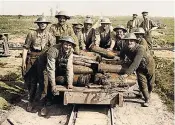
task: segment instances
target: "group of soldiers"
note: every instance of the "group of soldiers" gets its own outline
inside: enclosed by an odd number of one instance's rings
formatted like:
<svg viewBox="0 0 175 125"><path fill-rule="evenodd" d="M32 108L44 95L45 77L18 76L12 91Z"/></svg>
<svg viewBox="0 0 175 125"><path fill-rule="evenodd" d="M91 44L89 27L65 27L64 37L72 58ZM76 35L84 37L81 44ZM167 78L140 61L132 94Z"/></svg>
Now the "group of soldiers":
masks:
<svg viewBox="0 0 175 125"><path fill-rule="evenodd" d="M27 106L27 111L32 111L33 105L35 98L38 98L43 103L43 107L41 110L41 115L46 115L46 110L45 106L53 92L55 92L56 87L55 76L61 75L65 77L67 82L67 88L72 90L73 86L73 78L74 74L73 69L73 54L81 54L81 51L91 51L91 46L97 46L108 50L109 51L117 51L116 55L126 61L127 59L130 63L129 67L126 71L121 77L126 77L135 72L136 72L138 79L139 88L143 95L145 99L144 107L149 105L150 97L155 79L155 69L153 57L151 51L151 46L150 42L151 36L150 32L155 26L151 20L147 18L148 12L142 12L144 20L139 26L139 21L136 21L136 14L133 14L133 20L130 20L127 25L127 30L124 26L120 25L114 28L112 27L111 22L108 18L104 18L100 20L101 27L93 28L94 23L91 17L86 17L83 24L79 22L70 25L66 22L71 18L65 11L61 11L54 16L58 19L58 24L52 24L49 30L47 30L47 26L52 22L47 21L44 17L39 17L35 22L39 28L29 33L26 38L25 43L23 47L22 68L24 79L28 89L29 95L29 102ZM36 96L37 85L39 82L38 93Z"/></svg>

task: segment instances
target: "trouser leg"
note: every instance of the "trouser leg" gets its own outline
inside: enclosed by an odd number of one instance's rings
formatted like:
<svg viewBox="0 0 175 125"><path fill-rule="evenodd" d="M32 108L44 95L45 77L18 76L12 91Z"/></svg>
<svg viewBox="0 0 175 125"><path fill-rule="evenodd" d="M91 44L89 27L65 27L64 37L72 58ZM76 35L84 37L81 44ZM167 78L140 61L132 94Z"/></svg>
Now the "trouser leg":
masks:
<svg viewBox="0 0 175 125"><path fill-rule="evenodd" d="M145 75L146 74L144 74L141 72L137 72L138 83L139 85L140 90L142 93L145 99L146 102L149 98L148 88L147 83L147 79Z"/></svg>

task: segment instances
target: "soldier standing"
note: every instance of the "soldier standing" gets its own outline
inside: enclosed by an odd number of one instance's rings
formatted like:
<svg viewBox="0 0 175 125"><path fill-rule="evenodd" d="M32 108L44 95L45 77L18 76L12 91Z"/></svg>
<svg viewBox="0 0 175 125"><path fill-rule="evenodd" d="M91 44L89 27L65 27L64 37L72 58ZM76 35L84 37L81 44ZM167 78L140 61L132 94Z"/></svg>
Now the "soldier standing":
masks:
<svg viewBox="0 0 175 125"><path fill-rule="evenodd" d="M112 50L115 44L115 32L110 30L111 23L109 19L107 18L103 18L101 21L101 26L96 29L95 30L95 35L94 42L93 42L95 45L100 47L103 48L110 50Z"/></svg>
<svg viewBox="0 0 175 125"><path fill-rule="evenodd" d="M125 41L123 39L125 35L125 34L127 31L123 25L120 25L115 28L114 29L114 30L116 33L115 45L113 49L115 51L119 51L124 47L125 43Z"/></svg>
<svg viewBox="0 0 175 125"><path fill-rule="evenodd" d="M143 19L144 19L142 23L141 22L140 27L142 27L145 31L145 38L148 43L149 50L150 49L152 49L152 45L153 43L151 33L151 31L157 29L157 25L150 19L148 17L148 12L144 11L145 12L142 12Z"/></svg>
<svg viewBox="0 0 175 125"><path fill-rule="evenodd" d="M46 30L47 27L50 22L48 21L43 17L39 17L34 23L37 23L38 27L39 28L29 33L26 38L25 43L23 46L22 66L23 76L29 92L29 101L28 105L26 109L27 111L31 111L32 110L33 102L35 97L37 86L38 81L39 83L39 87L40 91L42 91L44 86L43 83L44 76L43 75L44 63L46 63L45 61L41 61L42 59L40 58L44 58L45 55L43 53L50 47L55 44L55 40L53 36ZM38 78L39 76L39 80Z"/></svg>
<svg viewBox="0 0 175 125"><path fill-rule="evenodd" d="M82 23L77 23L74 27L74 31L76 36L77 36L79 44L80 50L85 50L86 48L83 35L82 31L83 25Z"/></svg>
<svg viewBox="0 0 175 125"><path fill-rule="evenodd" d="M73 30L72 26L67 24L66 21L71 18L70 17L67 13L68 12L62 11L59 12L59 13L54 16L58 19L58 23L56 24L52 24L50 28L50 33L51 31L52 35L56 37L57 45L59 41L59 39L63 36L71 36L75 41L77 46L76 47L75 49L74 47L75 52L73 53L79 54L79 49L78 40Z"/></svg>
<svg viewBox="0 0 175 125"><path fill-rule="evenodd" d="M138 82L139 87L145 99L145 101L143 104L144 107L148 107L149 106L151 91L152 93L154 83L155 81L155 65L153 57L148 53L142 45L137 44L137 40L136 36L132 33L129 33L125 35L124 39L126 42L126 47L121 50L120 55L121 59L124 59L126 55L129 60L130 58L131 63L128 69L126 70L124 75L121 76L124 77L124 78L133 73L136 71Z"/></svg>
<svg viewBox="0 0 175 125"><path fill-rule="evenodd" d="M95 31L92 27L93 23L93 22L91 18L86 18L84 22L83 34L85 46L86 46L86 50L89 50L89 46L92 44L93 38Z"/></svg>
<svg viewBox="0 0 175 125"><path fill-rule="evenodd" d="M140 22L138 18L137 20L137 16L139 16L137 14L133 14L133 19L128 21L127 24L127 31L129 32L133 32L131 31L139 27L140 26Z"/></svg>

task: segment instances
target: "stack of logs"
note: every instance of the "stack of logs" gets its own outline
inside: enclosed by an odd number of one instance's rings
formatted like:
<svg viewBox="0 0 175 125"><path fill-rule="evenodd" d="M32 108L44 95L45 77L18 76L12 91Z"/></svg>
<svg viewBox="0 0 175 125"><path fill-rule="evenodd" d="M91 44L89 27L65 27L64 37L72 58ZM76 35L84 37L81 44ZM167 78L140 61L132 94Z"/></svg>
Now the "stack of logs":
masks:
<svg viewBox="0 0 175 125"><path fill-rule="evenodd" d="M122 64L122 63L119 57L116 56L116 53L107 50L99 47L93 46L91 48L91 52L88 52L82 51L80 55L74 55L73 60L74 80L74 85L83 86L88 86L93 84L102 85L107 85L111 84L119 87L131 86L135 84L136 82L136 77L135 75L131 75L128 77L124 79L119 75L125 74L124 73L124 72L127 67L126 65ZM60 76L59 75L56 79L56 81L60 83L64 83L65 81L64 77Z"/></svg>

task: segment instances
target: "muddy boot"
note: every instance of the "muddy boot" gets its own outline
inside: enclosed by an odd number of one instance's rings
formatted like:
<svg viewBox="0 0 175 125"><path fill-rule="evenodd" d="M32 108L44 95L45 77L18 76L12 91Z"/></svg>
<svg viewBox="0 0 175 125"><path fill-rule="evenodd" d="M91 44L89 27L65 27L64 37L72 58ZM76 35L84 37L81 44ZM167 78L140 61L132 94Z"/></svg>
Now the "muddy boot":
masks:
<svg viewBox="0 0 175 125"><path fill-rule="evenodd" d="M30 102L28 102L26 109L27 112L31 112L33 108L33 104Z"/></svg>
<svg viewBox="0 0 175 125"><path fill-rule="evenodd" d="M142 98L142 92L140 90L138 94L136 94L136 98Z"/></svg>
<svg viewBox="0 0 175 125"><path fill-rule="evenodd" d="M143 103L143 107L149 107L150 99L148 99Z"/></svg>
<svg viewBox="0 0 175 125"><path fill-rule="evenodd" d="M68 87L68 89L73 89L73 85L71 84L69 84Z"/></svg>
<svg viewBox="0 0 175 125"><path fill-rule="evenodd" d="M47 109L45 105L41 110L41 116L46 116L47 114Z"/></svg>

